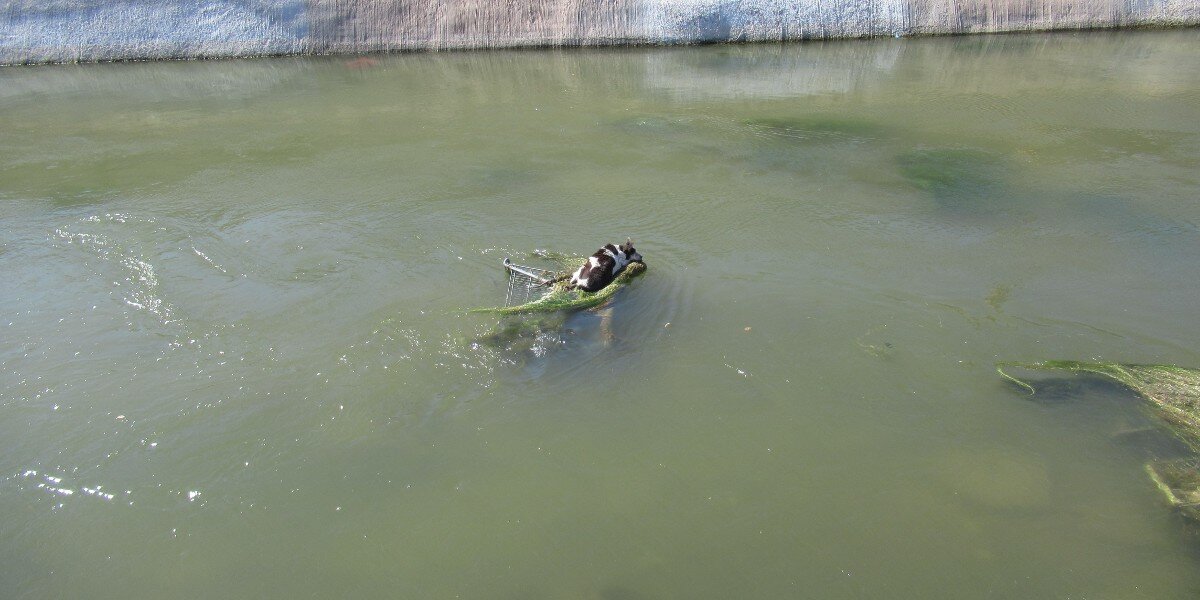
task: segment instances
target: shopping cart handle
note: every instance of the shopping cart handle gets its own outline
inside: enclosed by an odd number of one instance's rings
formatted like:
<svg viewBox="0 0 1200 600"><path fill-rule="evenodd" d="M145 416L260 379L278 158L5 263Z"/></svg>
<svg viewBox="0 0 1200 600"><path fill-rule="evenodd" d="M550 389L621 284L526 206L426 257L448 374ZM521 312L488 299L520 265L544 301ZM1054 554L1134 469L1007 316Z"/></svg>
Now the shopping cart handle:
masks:
<svg viewBox="0 0 1200 600"><path fill-rule="evenodd" d="M503 265L510 270L530 278L543 284L547 284L553 281L516 264L512 263L508 257L505 257L503 261Z"/></svg>

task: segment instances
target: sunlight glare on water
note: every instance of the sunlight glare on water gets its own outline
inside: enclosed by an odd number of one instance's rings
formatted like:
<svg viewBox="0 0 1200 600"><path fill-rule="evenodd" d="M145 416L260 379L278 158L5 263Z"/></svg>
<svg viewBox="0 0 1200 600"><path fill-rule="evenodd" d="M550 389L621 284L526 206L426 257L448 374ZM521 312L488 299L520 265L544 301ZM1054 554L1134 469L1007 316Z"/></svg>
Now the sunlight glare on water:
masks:
<svg viewBox="0 0 1200 600"><path fill-rule="evenodd" d="M1185 453L1123 388L1088 378L1052 378L1032 398L994 373L996 360L1093 359L1200 367L1200 32L1175 31L936 38L754 46L382 55L366 69L338 57L10 68L0 73L0 597L814 598L1194 598L1200 587L1200 541L1146 479L1144 463ZM468 311L504 302L504 256L537 265L536 248L581 255L631 235L650 269L604 308L545 321L520 340L493 335L498 318Z"/></svg>

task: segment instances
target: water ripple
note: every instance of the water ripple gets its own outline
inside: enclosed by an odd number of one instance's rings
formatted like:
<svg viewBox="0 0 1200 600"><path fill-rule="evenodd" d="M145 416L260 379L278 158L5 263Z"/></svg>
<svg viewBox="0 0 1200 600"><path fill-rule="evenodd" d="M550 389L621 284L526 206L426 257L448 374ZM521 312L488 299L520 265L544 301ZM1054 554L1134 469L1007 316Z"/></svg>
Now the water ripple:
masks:
<svg viewBox="0 0 1200 600"><path fill-rule="evenodd" d="M162 297L159 278L155 267L148 258L136 249L137 243L124 235L123 229L117 226L132 223L143 225L154 225L153 219L137 219L125 214L107 214L88 217L76 225L57 228L53 231L57 239L70 246L80 248L85 252L100 259L103 265L114 265L119 267L117 279L111 283L119 288L122 302L132 308L146 312L163 324L172 323L175 319L173 306ZM106 270L102 267L94 272L100 276L106 276Z"/></svg>

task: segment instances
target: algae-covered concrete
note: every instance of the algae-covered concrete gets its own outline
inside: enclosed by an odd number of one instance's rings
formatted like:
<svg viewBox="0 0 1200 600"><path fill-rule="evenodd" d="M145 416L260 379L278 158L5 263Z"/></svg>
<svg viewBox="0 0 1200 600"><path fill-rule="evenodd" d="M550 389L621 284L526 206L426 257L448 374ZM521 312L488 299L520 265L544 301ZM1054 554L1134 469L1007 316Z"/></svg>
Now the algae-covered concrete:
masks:
<svg viewBox="0 0 1200 600"><path fill-rule="evenodd" d="M191 58L313 53L353 53L389 50L684 43L834 38L1137 26L1200 25L1200 0L120 0L0 0L0 64L133 59Z"/></svg>

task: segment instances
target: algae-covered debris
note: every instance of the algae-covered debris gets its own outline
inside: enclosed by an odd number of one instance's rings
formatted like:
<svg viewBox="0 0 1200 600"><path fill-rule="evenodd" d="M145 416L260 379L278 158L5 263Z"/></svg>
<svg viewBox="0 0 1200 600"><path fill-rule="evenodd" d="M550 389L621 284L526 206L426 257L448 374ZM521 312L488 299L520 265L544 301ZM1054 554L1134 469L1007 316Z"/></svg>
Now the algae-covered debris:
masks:
<svg viewBox="0 0 1200 600"><path fill-rule="evenodd" d="M515 306L474 309L472 312L504 315L575 310L580 310L597 306L606 302L635 278L645 272L646 266L638 261L629 264L612 283L597 292L591 293L576 289L570 289L567 281L559 281L550 285L548 293L540 298L531 302Z"/></svg>
<svg viewBox="0 0 1200 600"><path fill-rule="evenodd" d="M1186 459L1173 461L1154 462L1146 465L1146 470L1148 474L1170 503L1191 520L1200 523L1200 459Z"/></svg>
<svg viewBox="0 0 1200 600"><path fill-rule="evenodd" d="M1002 376L1035 393L1031 385L1005 372L1006 368L1065 371L1098 374L1115 380L1128 387L1150 403L1168 423L1173 433L1195 450L1200 451L1200 370L1168 365L1147 365L1069 361L1047 361L1043 362L1002 362L997 364L997 370ZM1200 524L1200 459L1191 458L1182 460L1150 463L1146 467L1148 474L1170 503L1191 520Z"/></svg>
<svg viewBox="0 0 1200 600"><path fill-rule="evenodd" d="M997 371L1004 377L1033 392L1033 386L1008 374L1004 369L1015 368L1030 370L1043 370L1066 371L1097 374L1111 378L1125 385L1152 404L1182 438L1195 448L1200 449L1200 370L1168 365L1148 365L1068 361L1046 361L1042 362L1002 362L997 364Z"/></svg>

